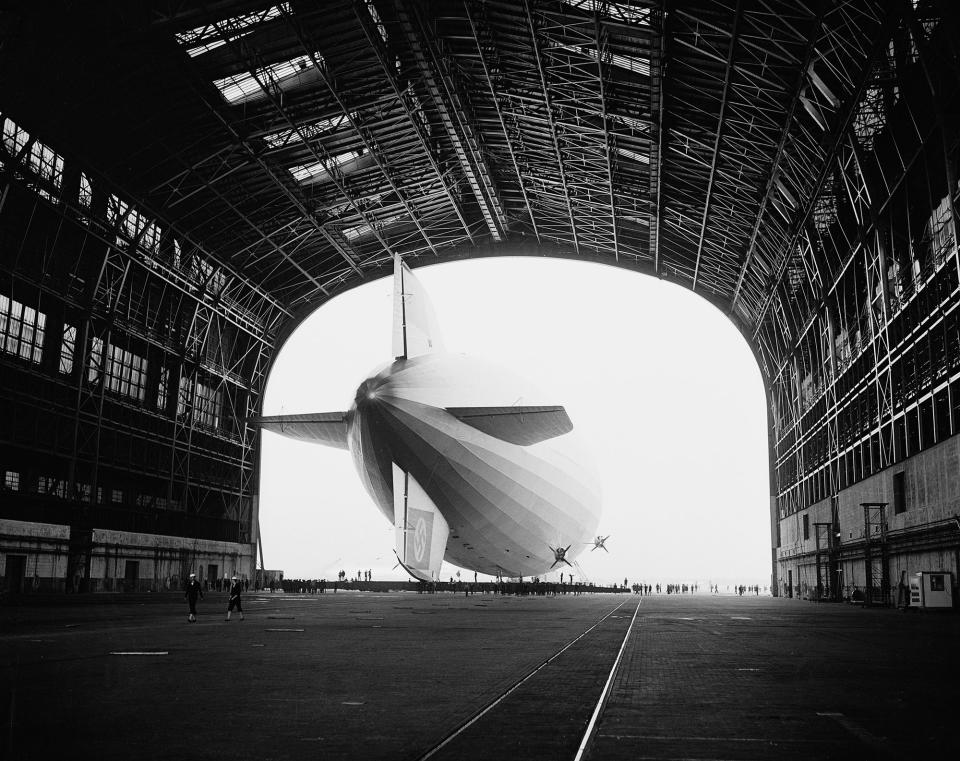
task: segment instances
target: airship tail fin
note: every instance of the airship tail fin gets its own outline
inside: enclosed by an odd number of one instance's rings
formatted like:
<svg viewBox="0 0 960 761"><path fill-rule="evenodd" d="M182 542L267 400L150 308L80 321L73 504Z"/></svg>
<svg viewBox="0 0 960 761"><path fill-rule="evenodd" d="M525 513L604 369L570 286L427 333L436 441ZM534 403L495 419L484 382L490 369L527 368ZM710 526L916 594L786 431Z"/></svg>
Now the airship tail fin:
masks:
<svg viewBox="0 0 960 761"><path fill-rule="evenodd" d="M341 449L348 449L347 438L347 424L344 411L332 413L317 413L254 417L246 421L252 426L278 433L289 438L317 443Z"/></svg>
<svg viewBox="0 0 960 761"><path fill-rule="evenodd" d="M448 412L463 422L485 433L513 444L528 446L573 431L573 423L562 406L512 406L510 407L480 407L446 408Z"/></svg>
<svg viewBox="0 0 960 761"><path fill-rule="evenodd" d="M394 520L397 558L409 574L423 581L433 581L439 579L441 564L445 554L449 531L448 524L433 502L412 475L393 464Z"/></svg>
<svg viewBox="0 0 960 761"><path fill-rule="evenodd" d="M432 305L423 287L406 264L401 259L398 253L394 255L394 309L393 350L395 358L404 359L443 350L442 341Z"/></svg>

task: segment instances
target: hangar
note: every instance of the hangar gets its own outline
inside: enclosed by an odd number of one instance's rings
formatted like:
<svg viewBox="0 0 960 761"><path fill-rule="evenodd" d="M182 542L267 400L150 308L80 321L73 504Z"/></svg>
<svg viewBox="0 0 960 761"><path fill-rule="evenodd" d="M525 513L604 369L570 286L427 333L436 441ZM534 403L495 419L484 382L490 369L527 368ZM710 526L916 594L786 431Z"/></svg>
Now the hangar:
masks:
<svg viewBox="0 0 960 761"><path fill-rule="evenodd" d="M682 285L716 305L740 329L756 356L769 397L771 584L778 594L885 602L903 573L958 570L960 487L960 332L956 220L959 130L956 10L949 2L668 0L338 0L330 2L216 0L205 2L11 4L0 14L0 472L0 574L7 590L97 591L175 588L190 567L209 580L255 572L257 538L257 436L245 421L259 412L270 362L296 324L325 300L388 272L394 252L415 266L470 257L522 254L574 258L630 269Z"/></svg>

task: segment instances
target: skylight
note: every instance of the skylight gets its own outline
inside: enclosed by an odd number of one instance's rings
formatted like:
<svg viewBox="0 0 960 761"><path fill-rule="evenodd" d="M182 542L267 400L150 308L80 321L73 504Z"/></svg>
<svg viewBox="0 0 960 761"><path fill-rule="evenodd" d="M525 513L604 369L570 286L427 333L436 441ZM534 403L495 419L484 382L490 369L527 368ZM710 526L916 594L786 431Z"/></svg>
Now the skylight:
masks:
<svg viewBox="0 0 960 761"><path fill-rule="evenodd" d="M649 59L622 55L616 53L604 55L604 62L608 62L613 65L631 72L646 76L650 76L650 66ZM572 46L563 46L572 49L576 49L596 60L600 60L597 50L592 48L570 45Z"/></svg>
<svg viewBox="0 0 960 761"><path fill-rule="evenodd" d="M386 28L372 0L366 0L366 7L375 25L380 36L384 43L387 43L388 39Z"/></svg>
<svg viewBox="0 0 960 761"><path fill-rule="evenodd" d="M373 233L373 226L365 223L360 225L343 229L342 233L347 240L354 240L369 234ZM405 215L401 213L380 220L376 220L375 223L378 229L391 225L403 219Z"/></svg>
<svg viewBox="0 0 960 761"><path fill-rule="evenodd" d="M330 174L331 169L341 166L349 162L354 161L363 154L359 151L352 150L333 156L329 162L319 162L291 167L289 170L295 179L300 182L310 181L313 182L323 179Z"/></svg>
<svg viewBox="0 0 960 761"><path fill-rule="evenodd" d="M290 60L269 65L251 72L245 72L213 81L214 85L218 88L225 99L231 104L252 99L263 95L261 83L266 86L273 85L282 89L286 89L300 82L301 75L312 70L313 64L309 55L303 55ZM318 54L314 54L322 67L324 59Z"/></svg>
<svg viewBox="0 0 960 761"><path fill-rule="evenodd" d="M319 120L311 124L300 125L297 129L290 128L265 135L263 139L269 147L274 148L282 147L292 143L302 142L304 139L308 140L319 135L336 130L345 125L349 124L350 120L358 118L358 113L354 112L350 116L340 115Z"/></svg>
<svg viewBox="0 0 960 761"><path fill-rule="evenodd" d="M649 27L651 12L650 7L635 7L625 2L609 2L605 0L564 0L565 5L592 13L597 13L615 20Z"/></svg>
<svg viewBox="0 0 960 761"><path fill-rule="evenodd" d="M649 155L640 153L621 147L616 147L617 152L626 157L645 164L649 164Z"/></svg>
<svg viewBox="0 0 960 761"><path fill-rule="evenodd" d="M651 126L650 122L637 118L625 115L608 112L608 116L615 121L619 122L639 132L644 133L650 132Z"/></svg>
<svg viewBox="0 0 960 761"><path fill-rule="evenodd" d="M259 24L278 17L284 12L291 13L290 3L282 3L267 9L216 21L175 35L178 42L184 46L189 46L187 52L189 56L195 57L249 34Z"/></svg>

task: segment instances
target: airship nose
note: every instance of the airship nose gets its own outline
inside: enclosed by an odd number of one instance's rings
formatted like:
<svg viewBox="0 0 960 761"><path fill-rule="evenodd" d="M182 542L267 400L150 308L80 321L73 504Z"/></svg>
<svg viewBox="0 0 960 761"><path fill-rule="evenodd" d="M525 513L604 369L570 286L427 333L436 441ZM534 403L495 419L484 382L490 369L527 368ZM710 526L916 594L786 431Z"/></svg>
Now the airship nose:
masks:
<svg viewBox="0 0 960 761"><path fill-rule="evenodd" d="M366 380L358 387L355 398L355 403L357 407L369 406L371 403L375 403L378 398L378 394L382 388L383 384L382 380L375 377Z"/></svg>

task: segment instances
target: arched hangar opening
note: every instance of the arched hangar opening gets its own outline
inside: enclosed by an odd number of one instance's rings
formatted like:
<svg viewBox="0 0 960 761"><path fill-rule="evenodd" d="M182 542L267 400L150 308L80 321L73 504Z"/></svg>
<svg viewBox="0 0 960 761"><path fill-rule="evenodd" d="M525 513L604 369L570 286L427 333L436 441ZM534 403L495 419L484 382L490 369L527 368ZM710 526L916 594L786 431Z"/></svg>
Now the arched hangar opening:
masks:
<svg viewBox="0 0 960 761"><path fill-rule="evenodd" d="M603 493L603 516L598 531L610 536L609 553L574 547L579 569L555 568L602 583L654 581L769 585L769 509L766 402L757 363L737 330L718 310L682 288L634 273L572 260L506 256L419 268L415 273L433 300L447 350L497 362L543 389L543 399L522 399L518 404L563 403L599 472ZM373 507L347 453L267 433L261 445L260 521L267 566L277 566L270 558L283 558L288 578L332 578L340 569L372 569L377 579L407 577L396 565L392 525ZM267 415L348 409L359 382L391 358L392 278L384 278L334 298L303 321L278 352L269 374L264 406ZM458 573L452 566L441 577Z"/></svg>

